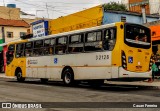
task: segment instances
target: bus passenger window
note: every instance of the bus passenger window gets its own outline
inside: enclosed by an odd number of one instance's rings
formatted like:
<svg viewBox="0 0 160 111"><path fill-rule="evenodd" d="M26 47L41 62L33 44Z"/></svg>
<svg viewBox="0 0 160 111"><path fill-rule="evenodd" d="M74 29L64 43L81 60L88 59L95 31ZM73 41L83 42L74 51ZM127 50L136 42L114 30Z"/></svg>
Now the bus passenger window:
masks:
<svg viewBox="0 0 160 111"><path fill-rule="evenodd" d="M50 53L50 48L51 40L49 39L45 40L44 41L44 46L42 50L43 50L43 55L49 55Z"/></svg>
<svg viewBox="0 0 160 111"><path fill-rule="evenodd" d="M96 31L94 32L90 32L86 34L85 41L85 45L84 50L87 51L95 51L102 50L102 32L100 31Z"/></svg>
<svg viewBox="0 0 160 111"><path fill-rule="evenodd" d="M77 34L75 35L71 35L69 38L70 43L69 41L68 51L69 53L73 53L82 52L83 50L83 35L81 34Z"/></svg>
<svg viewBox="0 0 160 111"><path fill-rule="evenodd" d="M60 37L62 38L57 38L57 43L55 49L55 53L58 54L62 54L67 52L67 37Z"/></svg>
<svg viewBox="0 0 160 111"><path fill-rule="evenodd" d="M17 44L16 47L16 56L17 58L25 56L24 55L24 44L23 43L21 44Z"/></svg>
<svg viewBox="0 0 160 111"><path fill-rule="evenodd" d="M10 45L8 48L8 50L6 54L7 58L7 65L11 63L14 57L14 55L15 43L14 45Z"/></svg>
<svg viewBox="0 0 160 111"><path fill-rule="evenodd" d="M116 31L113 27L113 29L106 29L104 33L104 37L103 46L104 50L111 50L109 51L113 50L114 46L115 46L116 38Z"/></svg>
<svg viewBox="0 0 160 111"><path fill-rule="evenodd" d="M39 56L43 55L43 49L42 51L43 45L43 40L37 40L39 41L35 41L34 44L33 55L35 56Z"/></svg>
<svg viewBox="0 0 160 111"><path fill-rule="evenodd" d="M24 52L26 57L33 56L33 49L32 51L33 47L32 49L33 45L33 42L27 42L29 43L25 43L25 52Z"/></svg>

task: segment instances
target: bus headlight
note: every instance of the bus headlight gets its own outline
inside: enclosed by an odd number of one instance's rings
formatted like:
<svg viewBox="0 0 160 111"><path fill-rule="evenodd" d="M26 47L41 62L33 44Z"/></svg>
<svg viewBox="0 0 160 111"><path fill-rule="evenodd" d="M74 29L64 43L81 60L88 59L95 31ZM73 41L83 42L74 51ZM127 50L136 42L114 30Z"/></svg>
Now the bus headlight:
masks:
<svg viewBox="0 0 160 111"><path fill-rule="evenodd" d="M122 53L122 67L127 70L127 67L126 56L123 50Z"/></svg>

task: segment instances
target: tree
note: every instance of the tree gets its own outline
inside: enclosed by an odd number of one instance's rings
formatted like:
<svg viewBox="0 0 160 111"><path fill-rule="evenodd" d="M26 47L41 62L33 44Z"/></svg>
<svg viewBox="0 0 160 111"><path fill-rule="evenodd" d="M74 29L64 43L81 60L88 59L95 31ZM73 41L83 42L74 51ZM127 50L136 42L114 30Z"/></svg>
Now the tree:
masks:
<svg viewBox="0 0 160 111"><path fill-rule="evenodd" d="M104 4L104 10L110 10L123 11L128 11L127 7L123 4L122 4L115 2L109 2L111 3Z"/></svg>

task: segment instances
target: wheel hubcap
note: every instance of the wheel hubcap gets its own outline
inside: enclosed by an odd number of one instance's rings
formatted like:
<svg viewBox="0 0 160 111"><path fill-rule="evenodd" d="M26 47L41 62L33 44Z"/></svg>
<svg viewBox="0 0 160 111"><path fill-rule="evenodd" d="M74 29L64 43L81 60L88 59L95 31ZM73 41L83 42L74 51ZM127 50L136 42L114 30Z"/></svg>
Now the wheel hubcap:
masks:
<svg viewBox="0 0 160 111"><path fill-rule="evenodd" d="M66 83L70 83L71 81L71 75L68 71L65 76L65 81Z"/></svg>
<svg viewBox="0 0 160 111"><path fill-rule="evenodd" d="M20 80L22 74L20 71L17 75L17 76Z"/></svg>

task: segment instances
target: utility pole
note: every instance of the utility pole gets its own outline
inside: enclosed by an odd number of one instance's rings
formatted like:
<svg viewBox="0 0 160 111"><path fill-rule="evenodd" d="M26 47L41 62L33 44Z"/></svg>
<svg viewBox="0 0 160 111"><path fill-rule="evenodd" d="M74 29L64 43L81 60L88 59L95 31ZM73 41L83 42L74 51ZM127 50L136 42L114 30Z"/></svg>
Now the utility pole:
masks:
<svg viewBox="0 0 160 111"><path fill-rule="evenodd" d="M47 15L49 19L49 17L48 6L46 2Z"/></svg>
<svg viewBox="0 0 160 111"><path fill-rule="evenodd" d="M146 9L145 11L146 4L142 4L141 7L142 11L143 23L147 23L146 14Z"/></svg>
<svg viewBox="0 0 160 111"><path fill-rule="evenodd" d="M1 28L2 34L3 43L5 43L5 31L4 27Z"/></svg>
<svg viewBox="0 0 160 111"><path fill-rule="evenodd" d="M3 0L3 4L5 7L5 1Z"/></svg>

